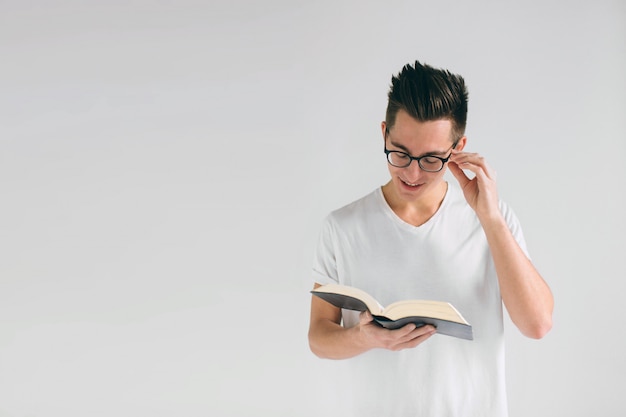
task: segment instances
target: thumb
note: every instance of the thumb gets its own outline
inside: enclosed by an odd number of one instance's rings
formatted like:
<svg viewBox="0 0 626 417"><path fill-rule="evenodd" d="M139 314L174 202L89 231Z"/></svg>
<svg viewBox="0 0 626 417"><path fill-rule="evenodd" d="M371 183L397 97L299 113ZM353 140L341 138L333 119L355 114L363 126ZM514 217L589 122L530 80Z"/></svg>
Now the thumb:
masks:
<svg viewBox="0 0 626 417"><path fill-rule="evenodd" d="M453 162L449 162L448 167L450 171L460 184L462 186L464 186L467 182L471 181L470 180L465 173L457 164Z"/></svg>
<svg viewBox="0 0 626 417"><path fill-rule="evenodd" d="M366 311L361 312L359 317L360 323L361 324L366 324L372 321L373 319L373 318L370 312L366 310Z"/></svg>

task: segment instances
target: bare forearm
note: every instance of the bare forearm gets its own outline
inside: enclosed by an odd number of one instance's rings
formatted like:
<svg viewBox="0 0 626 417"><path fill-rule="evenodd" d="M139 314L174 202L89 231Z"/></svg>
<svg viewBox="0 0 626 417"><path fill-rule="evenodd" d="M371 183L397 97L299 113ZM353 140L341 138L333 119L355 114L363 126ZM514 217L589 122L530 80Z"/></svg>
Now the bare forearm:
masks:
<svg viewBox="0 0 626 417"><path fill-rule="evenodd" d="M309 331L309 344L312 352L318 357L328 359L345 359L353 357L365 352L370 349L360 340L358 327L354 327L346 329L340 325L329 320L321 319L317 323L313 323Z"/></svg>
<svg viewBox="0 0 626 417"><path fill-rule="evenodd" d="M552 325L553 297L549 287L519 246L501 215L482 222L493 258L498 278L503 301L513 322L524 335L533 338L541 338L549 331Z"/></svg>

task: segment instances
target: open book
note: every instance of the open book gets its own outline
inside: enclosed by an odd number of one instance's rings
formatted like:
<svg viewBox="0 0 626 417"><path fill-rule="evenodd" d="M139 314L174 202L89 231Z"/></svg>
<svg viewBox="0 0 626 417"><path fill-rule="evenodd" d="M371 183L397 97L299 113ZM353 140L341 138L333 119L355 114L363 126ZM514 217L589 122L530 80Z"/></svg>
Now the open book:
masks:
<svg viewBox="0 0 626 417"><path fill-rule="evenodd" d="M435 326L438 333L468 340L473 340L473 333L471 325L466 321L456 308L447 302L428 300L407 300L395 302L385 307L370 295L364 291L354 287L336 284L327 284L319 287L311 291L312 294L340 308L359 311L369 311L372 315L375 322L388 329L397 329L409 323L415 323L418 327L428 324Z"/></svg>

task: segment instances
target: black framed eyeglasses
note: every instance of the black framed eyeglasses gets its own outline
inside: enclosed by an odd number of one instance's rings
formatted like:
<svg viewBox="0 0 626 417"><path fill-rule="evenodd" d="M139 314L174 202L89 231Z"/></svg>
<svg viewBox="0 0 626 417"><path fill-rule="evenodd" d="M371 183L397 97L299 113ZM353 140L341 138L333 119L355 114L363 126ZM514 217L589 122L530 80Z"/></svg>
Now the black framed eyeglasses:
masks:
<svg viewBox="0 0 626 417"><path fill-rule="evenodd" d="M419 157L414 157L405 152L388 150L385 145L384 153L385 152L388 161L392 166L400 168L406 168L411 164L414 159L418 164L421 169L427 172L438 172L442 170L445 164L451 158L451 153L445 158L432 155L427 155ZM458 142L458 141L452 145L451 150L455 148Z"/></svg>

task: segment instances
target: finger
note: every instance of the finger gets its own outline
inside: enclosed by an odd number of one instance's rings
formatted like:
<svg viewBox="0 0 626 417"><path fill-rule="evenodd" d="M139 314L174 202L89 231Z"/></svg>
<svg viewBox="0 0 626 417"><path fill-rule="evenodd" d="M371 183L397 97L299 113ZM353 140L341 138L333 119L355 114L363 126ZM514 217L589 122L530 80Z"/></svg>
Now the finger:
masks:
<svg viewBox="0 0 626 417"><path fill-rule="evenodd" d="M436 328L431 325L427 325L416 327L415 324L408 324L398 330L404 330L409 332L404 334L402 338L399 339L402 341L409 341L418 337L436 332Z"/></svg>
<svg viewBox="0 0 626 417"><path fill-rule="evenodd" d="M436 333L434 330L433 332L427 333L413 339L413 340L406 342L403 346L406 348L413 348L419 345L427 340Z"/></svg>
<svg viewBox="0 0 626 417"><path fill-rule="evenodd" d="M424 342L437 332L433 328L431 331L426 333L421 334L418 336L408 340L400 342L393 346L391 349L396 351L415 347L419 345Z"/></svg>
<svg viewBox="0 0 626 417"><path fill-rule="evenodd" d="M436 328L432 325L425 325L423 326L418 327L412 332L411 336L416 337L420 337L420 336L432 334L436 332Z"/></svg>
<svg viewBox="0 0 626 417"><path fill-rule="evenodd" d="M484 191L485 190L492 187L495 182L495 172L486 170L484 166L478 165L468 162L463 164L463 169L466 169L474 174L477 181L480 189Z"/></svg>
<svg viewBox="0 0 626 417"><path fill-rule="evenodd" d="M484 157L479 154L475 153L462 153L451 156L451 162L455 162L459 168L463 169L467 169L477 174L477 169L482 169L485 174L489 178L495 179L495 172L491 168Z"/></svg>
<svg viewBox="0 0 626 417"><path fill-rule="evenodd" d="M466 170L472 172L479 182L487 181L488 180L492 180L488 173L482 165L475 164L471 162L467 161L468 162L462 162L458 163L458 168L462 170ZM462 185L466 183L461 183Z"/></svg>
<svg viewBox="0 0 626 417"><path fill-rule="evenodd" d="M448 164L449 168L450 171L457 180L462 187L470 181L470 179L463 171L455 162L452 162Z"/></svg>

